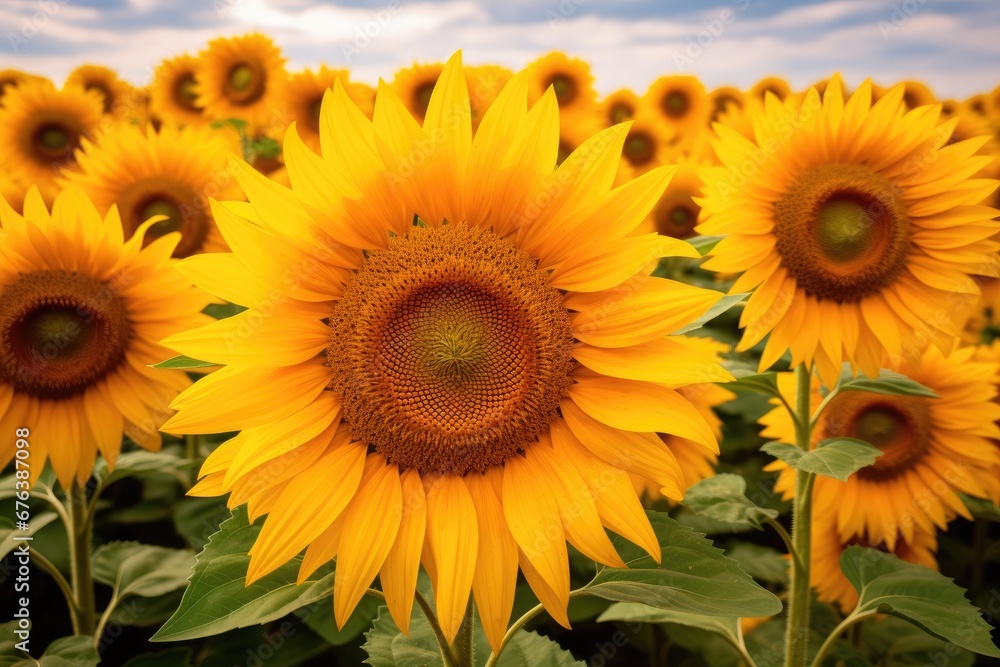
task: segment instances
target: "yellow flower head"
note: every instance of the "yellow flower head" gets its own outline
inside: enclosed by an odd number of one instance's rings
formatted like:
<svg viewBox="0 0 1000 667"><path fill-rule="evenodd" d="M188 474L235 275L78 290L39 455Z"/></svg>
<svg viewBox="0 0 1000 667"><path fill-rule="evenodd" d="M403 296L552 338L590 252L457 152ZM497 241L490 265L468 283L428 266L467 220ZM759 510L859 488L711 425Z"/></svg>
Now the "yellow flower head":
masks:
<svg viewBox="0 0 1000 667"><path fill-rule="evenodd" d="M791 87L787 81L779 77L765 77L753 85L747 94L748 97L760 102L764 102L768 93L774 94L778 100L783 101L791 95L792 91Z"/></svg>
<svg viewBox="0 0 1000 667"><path fill-rule="evenodd" d="M31 185L37 185L47 203L53 201L57 190L56 179L61 169L76 163L74 153L83 138L95 136L101 124L103 107L100 95L94 91L86 91L80 86L68 86L59 90L46 80L24 82L6 94L0 112L0 168L25 189Z"/></svg>
<svg viewBox="0 0 1000 667"><path fill-rule="evenodd" d="M636 114L640 105L640 101L637 95L630 89L621 89L610 94L598 104L598 116L606 127L632 119Z"/></svg>
<svg viewBox="0 0 1000 667"><path fill-rule="evenodd" d="M206 124L208 120L199 104L196 89L196 78L200 61L196 56L182 55L162 61L155 69L150 90L150 105L152 113L166 123L181 126L200 126Z"/></svg>
<svg viewBox="0 0 1000 667"><path fill-rule="evenodd" d="M689 144L706 130L712 109L703 85L696 77L688 75L662 76L652 84L642 100L653 112L658 114L677 134L682 143Z"/></svg>
<svg viewBox="0 0 1000 667"><path fill-rule="evenodd" d="M395 73L391 86L396 96L402 101L406 108L418 121L423 122L427 111L431 95L444 67L444 63L427 63L425 64L415 64L409 68L401 69Z"/></svg>
<svg viewBox="0 0 1000 667"><path fill-rule="evenodd" d="M683 239L693 236L702 209L695 199L700 198L702 183L695 164L682 158L677 165L677 171L656 205L639 230L648 233L656 233L666 236Z"/></svg>
<svg viewBox="0 0 1000 667"><path fill-rule="evenodd" d="M514 76L487 112L473 141L466 80L458 53L446 65L430 98L422 127L385 82L378 89L373 123L356 107L338 81L321 110L322 158L307 149L293 130L284 144L291 189L263 178L245 165L235 167L250 202L213 205L214 213L233 253L195 256L177 263L179 270L218 296L249 307L245 313L163 341L178 352L224 365L175 400L178 414L164 427L194 434L244 429L210 456L194 494L230 494L230 505L248 503L251 516L269 515L251 552L248 582L255 581L307 549L299 575L304 579L335 555L334 615L342 625L377 575L393 619L406 631L420 562L431 575L443 634L453 640L472 592L494 648L507 629L519 568L552 615L564 625L570 591L566 541L600 563L622 565L604 530L608 527L659 557L659 549L627 474L634 471L654 481L669 497L681 496L684 472L656 433L676 434L717 452L712 426L678 388L730 377L717 363L669 334L703 314L719 297L713 292L649 275L651 260L663 255L696 255L685 243L653 235L631 236L661 194L674 168L660 167L619 188L611 188L628 127L616 125L585 141L558 169L559 111L554 89L528 109L529 81L525 71Z"/></svg>
<svg viewBox="0 0 1000 667"><path fill-rule="evenodd" d="M1000 418L1000 404L995 403L997 363L975 360L975 347L961 348L946 357L932 346L919 361L893 368L937 393L939 398L886 395L860 391L839 392L825 407L813 431L813 445L830 438L845 437L866 441L883 451L874 464L858 471L845 483L830 477L816 477L813 498L814 512L831 520L843 541L862 535L893 549L898 537L912 544L916 533L943 529L955 515L972 518L958 494L995 498L1000 490L1000 478L993 473L1000 462L1000 430L994 421ZM786 410L780 405L762 418L764 437L794 443L794 428ZM792 471L780 460L767 468L782 471L775 488L789 498L795 492ZM778 379L783 395L794 399L794 376L787 372ZM817 384L811 400L814 410L822 400Z"/></svg>
<svg viewBox="0 0 1000 667"><path fill-rule="evenodd" d="M529 64L527 69L529 78L529 100L533 103L542 97L550 87L554 90L560 111L564 115L576 116L593 114L596 101L596 93L593 87L593 78L588 64L581 59L568 57L565 53L553 51Z"/></svg>
<svg viewBox="0 0 1000 667"><path fill-rule="evenodd" d="M505 67L492 65L466 67L465 72L472 111L472 123L474 133L478 128L486 112L490 107L513 75L511 71Z"/></svg>
<svg viewBox="0 0 1000 667"><path fill-rule="evenodd" d="M180 235L170 234L143 248L140 233L127 239L115 208L104 219L81 191L73 188L58 195L50 213L35 187L27 193L23 218L0 201L0 425L8 433L29 424L32 431L32 484L49 460L62 487L87 481L99 451L112 468L119 453L123 433L147 450L158 451L162 440L157 428L172 414L168 403L191 382L183 372L154 370L148 366L171 356L157 341L168 335L209 321L201 312L209 299L174 270L170 255ZM0 464L7 466L14 453L13 441L7 438L0 450Z"/></svg>
<svg viewBox="0 0 1000 667"><path fill-rule="evenodd" d="M238 184L226 168L230 144L220 133L206 128L175 128L167 125L158 132L127 126L106 134L96 145L85 140L78 156L78 169L65 173L64 184L81 186L102 214L117 205L126 234L130 236L152 216L161 215L167 217L147 229L143 242L147 244L167 233L180 232L181 236L174 249L174 257L184 257L203 252L217 252L227 248L212 218L209 206L209 197L236 197L239 193Z"/></svg>
<svg viewBox="0 0 1000 667"><path fill-rule="evenodd" d="M28 81L45 80L44 77L33 75L23 71L11 68L0 70L0 100L2 100L7 91L14 89L20 84Z"/></svg>
<svg viewBox="0 0 1000 667"><path fill-rule="evenodd" d="M73 70L67 77L65 84L69 86L80 86L87 90L96 92L101 98L104 114L112 117L118 122L130 120L134 115L135 109L141 100L140 95L130 84L118 77L116 72L108 67L96 65L81 65Z"/></svg>
<svg viewBox="0 0 1000 667"><path fill-rule="evenodd" d="M320 144L320 109L325 92L334 87L335 81L339 78L352 101L370 118L374 109L375 90L364 84L349 81L349 71L328 68L322 65L317 71L305 70L290 76L286 93L286 104L289 124L295 122L299 135L312 150L318 151Z"/></svg>
<svg viewBox="0 0 1000 667"><path fill-rule="evenodd" d="M718 120L721 115L729 110L739 110L743 108L745 104L745 98L744 93L737 88L729 86L724 86L716 89L711 92L708 97L709 106L711 110L710 119L713 121Z"/></svg>
<svg viewBox="0 0 1000 667"><path fill-rule="evenodd" d="M893 362L918 356L929 343L947 349L958 334L963 308L953 300L953 293L979 294L970 275L980 266L989 266L999 245L990 238L1000 230L996 210L976 205L997 188L995 180L972 178L991 158L974 155L988 136L946 145L956 119L937 125L938 108L925 106L903 114L901 85L874 106L870 106L871 83L867 81L846 101L839 85L829 85L823 102L814 88L799 100L781 102L770 96L762 115L754 119L754 141L723 125L715 125L720 138L712 143L723 166L706 168L701 233L729 235L715 247L704 267L726 273L744 272L733 286L734 293L754 289L739 323L746 329L738 349L749 349L770 334L760 365L767 369L790 348L793 364L815 363L829 386L836 380L844 360L875 376L886 352Z"/></svg>

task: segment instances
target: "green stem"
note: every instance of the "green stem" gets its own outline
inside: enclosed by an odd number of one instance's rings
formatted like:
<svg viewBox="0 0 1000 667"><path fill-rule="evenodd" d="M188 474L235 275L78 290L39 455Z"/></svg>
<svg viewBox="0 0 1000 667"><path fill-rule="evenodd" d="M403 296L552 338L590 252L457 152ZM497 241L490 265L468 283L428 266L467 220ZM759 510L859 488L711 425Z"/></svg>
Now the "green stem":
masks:
<svg viewBox="0 0 1000 667"><path fill-rule="evenodd" d="M500 655L514 635L519 630L537 615L544 611L543 605L539 604L528 611L523 615L508 629L496 651L491 653L484 667L495 667Z"/></svg>
<svg viewBox="0 0 1000 667"><path fill-rule="evenodd" d="M69 538L72 588L76 602L76 607L73 611L74 615L74 633L78 635L94 635L96 623L96 613L94 597L94 585L91 568L91 538L92 516L86 494L86 489L74 481L68 492L69 500L69 522L67 526L67 533Z"/></svg>
<svg viewBox="0 0 1000 667"><path fill-rule="evenodd" d="M199 436L189 434L185 436L185 458L191 461L199 461L200 457ZM189 486L194 486L198 480L198 466L193 466L189 472Z"/></svg>
<svg viewBox="0 0 1000 667"><path fill-rule="evenodd" d="M29 548L31 559L49 573L63 594L67 603L68 609L72 620L75 620L76 612L76 600L71 587L59 569L39 552L33 548Z"/></svg>
<svg viewBox="0 0 1000 667"><path fill-rule="evenodd" d="M749 652L746 646L743 633L741 620L737 619L736 627L737 629L737 642L733 645L739 653L742 659L748 667L758 667Z"/></svg>
<svg viewBox="0 0 1000 667"><path fill-rule="evenodd" d="M795 492L793 508L792 531L793 557L791 565L791 575L787 617L786 656L785 667L805 667L808 641L811 594L810 582L811 550L811 509L813 474L795 469ZM800 364L795 370L796 378L796 409L794 413L796 429L796 445L807 452L811 445L810 409L811 405L811 368Z"/></svg>
<svg viewBox="0 0 1000 667"><path fill-rule="evenodd" d="M764 523L771 526L777 533L782 540L788 550L790 556L794 559L798 558L792 538L792 537L781 523L775 519L767 518Z"/></svg>
<svg viewBox="0 0 1000 667"><path fill-rule="evenodd" d="M875 612L868 611L859 613L855 611L849 615L830 633L817 653L812 663L812 667L820 667L831 649L838 638L849 628L868 617L874 615Z"/></svg>
<svg viewBox="0 0 1000 667"><path fill-rule="evenodd" d="M474 642L475 606L471 596L462 623L455 638L453 648L460 667L474 667Z"/></svg>
<svg viewBox="0 0 1000 667"><path fill-rule="evenodd" d="M462 667L442 631L439 623L435 615L428 602L420 592L416 590L415 599L431 626L437 640L445 667Z"/></svg>

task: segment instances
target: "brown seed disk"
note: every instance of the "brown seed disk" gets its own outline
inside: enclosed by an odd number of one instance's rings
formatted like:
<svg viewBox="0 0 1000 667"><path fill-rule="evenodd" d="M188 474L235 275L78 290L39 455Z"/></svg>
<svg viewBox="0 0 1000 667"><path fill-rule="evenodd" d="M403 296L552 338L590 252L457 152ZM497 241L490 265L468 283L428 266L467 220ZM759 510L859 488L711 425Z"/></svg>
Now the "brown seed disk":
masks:
<svg viewBox="0 0 1000 667"><path fill-rule="evenodd" d="M81 393L98 382L123 361L131 339L131 327L124 304L110 287L90 276L58 270L45 270L22 275L0 291L0 381L13 385L16 391L47 399L62 399Z"/></svg>
<svg viewBox="0 0 1000 667"><path fill-rule="evenodd" d="M457 223L434 229L414 228L407 236L392 238L387 249L373 251L348 285L331 315L331 343L326 353L334 375L330 388L342 394L342 416L355 439L367 443L393 463L425 473L465 474L498 465L534 441L556 418L558 405L570 383L572 331L561 293L550 285L534 259L507 239Z"/></svg>

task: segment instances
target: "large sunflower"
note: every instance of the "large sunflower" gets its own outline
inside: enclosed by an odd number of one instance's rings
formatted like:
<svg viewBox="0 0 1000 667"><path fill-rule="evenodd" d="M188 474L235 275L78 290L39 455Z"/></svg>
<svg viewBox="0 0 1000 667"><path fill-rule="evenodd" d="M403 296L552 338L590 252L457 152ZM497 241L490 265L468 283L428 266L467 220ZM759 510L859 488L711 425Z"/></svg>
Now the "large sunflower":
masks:
<svg viewBox="0 0 1000 667"><path fill-rule="evenodd" d="M822 103L816 90L782 104L770 96L762 116L754 120L756 142L719 123L714 148L723 166L706 168L701 234L728 234L713 250L704 267L726 273L744 272L732 287L734 293L756 288L740 319L745 331L738 350L748 349L771 333L759 366L767 369L790 347L794 364L815 362L828 385L834 382L845 359L874 377L886 352L892 361L917 355L930 341L946 350L959 332L956 321L964 313L950 301L954 292L977 294L979 289L968 274L989 263L1000 245L989 239L1000 230L995 209L976 205L996 188L996 180L972 178L991 158L972 155L987 141L985 137L944 146L955 120L937 129L937 108L925 107L903 114L901 85L871 108L868 80L845 102L839 85L829 85Z"/></svg>
<svg viewBox="0 0 1000 667"><path fill-rule="evenodd" d="M236 118L246 121L252 133L282 127L285 123L283 107L285 86L287 77L284 67L285 60L280 51L268 37L257 33L237 37L213 39L199 55L201 69L197 72L195 82L196 104L204 108L205 115L214 120Z"/></svg>
<svg viewBox="0 0 1000 667"><path fill-rule="evenodd" d="M656 236L628 237L655 202L674 169L661 167L617 189L610 189L628 126L615 126L590 139L556 170L559 116L555 93L548 93L529 110L527 73L513 76L472 136L465 77L457 53L443 70L421 129L389 86L380 84L373 124L355 107L339 82L324 101L321 117L322 158L307 150L293 127L284 140L291 190L238 166L236 171L250 202L214 206L217 222L234 253L190 257L177 267L216 295L250 307L246 313L163 341L174 350L225 365L176 399L177 414L164 428L199 434L245 429L206 460L196 494L230 494L231 506L249 502L251 515L269 514L251 553L248 582L254 582L306 548L302 578L336 555L334 614L342 625L377 574L395 622L407 629L418 566L423 561L434 583L442 631L452 640L473 591L488 636L495 647L507 627L519 567L553 616L565 625L569 584L566 540L602 564L622 565L605 532L606 526L660 557L627 472L642 473L673 498L681 494L683 472L656 432L675 434L716 451L713 429L677 388L707 376L691 369L696 355L669 334L709 309L718 293L647 275L656 256L695 253L684 243Z"/></svg>
<svg viewBox="0 0 1000 667"><path fill-rule="evenodd" d="M145 231L145 245L166 233L178 231L182 234L174 250L174 257L184 257L203 252L217 252L227 248L212 218L208 201L210 196L229 198L239 195L239 187L227 169L229 143L218 133L206 128L177 128L165 125L159 132L128 126L106 135L96 144L85 141L78 155L78 169L65 173L64 182L81 186L102 214L117 204L126 234L131 235L154 214L168 216Z"/></svg>
<svg viewBox="0 0 1000 667"><path fill-rule="evenodd" d="M370 118L374 109L374 90L365 84L350 82L348 70L331 69L322 65L318 71L304 70L289 77L286 94L286 106L288 114L288 124L295 123L300 136L309 148L317 152L320 146L319 127L321 103L326 90L333 88L335 81L339 78L352 101Z"/></svg>
<svg viewBox="0 0 1000 667"><path fill-rule="evenodd" d="M200 65L197 57L185 54L165 60L156 67L150 87L150 107L153 114L166 123L181 126L199 126L207 123L207 118L198 103L196 88L196 77Z"/></svg>
<svg viewBox="0 0 1000 667"><path fill-rule="evenodd" d="M74 152L83 138L94 136L101 122L103 106L99 94L76 86L68 86L58 91L49 81L39 80L22 83L5 95L3 105L0 109L0 168L24 188L33 184L38 186L46 202L52 202L57 191L56 179L60 169L75 164Z"/></svg>
<svg viewBox="0 0 1000 667"><path fill-rule="evenodd" d="M126 240L116 209L103 218L79 189L65 191L56 198L51 215L35 187L27 193L23 218L0 201L0 359L0 426L7 434L24 425L32 426L32 483L49 460L61 485L67 487L75 480L82 484L90 475L98 451L113 466L119 452L123 433L145 448L156 451L162 441L157 429L171 413L169 402L191 382L183 372L154 370L148 367L169 355L156 341L171 334L209 321L200 311L210 300L173 269L170 255L179 235L169 235L143 249L138 235ZM7 466L14 453L14 439L5 437L0 445L0 465Z"/></svg>
<svg viewBox="0 0 1000 667"><path fill-rule="evenodd" d="M68 75L65 84L71 86L80 86L87 90L96 92L101 97L104 113L120 121L126 121L132 117L139 98L133 87L125 81L119 78L115 71L105 66L85 64L77 67Z"/></svg>
<svg viewBox="0 0 1000 667"><path fill-rule="evenodd" d="M975 347L960 348L947 357L931 346L919 361L895 369L936 392L940 398L897 396L850 390L837 395L826 405L813 431L813 444L835 437L856 438L871 443L883 452L873 465L862 469L844 483L829 477L816 477L814 489L814 512L834 520L843 540L860 534L893 548L898 535L911 542L915 532L942 528L956 515L971 518L958 494L995 498L1000 487L1000 480L991 471L1000 461L1000 449L994 439L1000 438L1000 429L994 422L1000 418L1000 404L995 403L997 364L973 360ZM777 407L761 418L763 436L794 443L794 428L785 407ZM794 490L794 475L780 460L767 468L782 471L775 489L790 498ZM783 395L794 402L794 376L786 372L778 380ZM816 390L811 398L815 409L822 399Z"/></svg>
<svg viewBox="0 0 1000 667"><path fill-rule="evenodd" d="M528 64L530 100L535 103L550 87L554 90L560 111L565 116L592 115L596 104L596 93L593 87L593 77L588 64L581 59L572 58L561 52L553 51Z"/></svg>
<svg viewBox="0 0 1000 667"><path fill-rule="evenodd" d="M846 539L840 535L835 524L814 511L811 539L811 581L820 601L835 604L847 615L858 603L858 594L842 572L840 565L841 554L850 546L859 546L878 549L895 555L903 561L924 566L936 571L938 567L935 555L937 548L937 531L916 531L908 538L895 539L891 548L882 540L871 540L863 536L853 536Z"/></svg>

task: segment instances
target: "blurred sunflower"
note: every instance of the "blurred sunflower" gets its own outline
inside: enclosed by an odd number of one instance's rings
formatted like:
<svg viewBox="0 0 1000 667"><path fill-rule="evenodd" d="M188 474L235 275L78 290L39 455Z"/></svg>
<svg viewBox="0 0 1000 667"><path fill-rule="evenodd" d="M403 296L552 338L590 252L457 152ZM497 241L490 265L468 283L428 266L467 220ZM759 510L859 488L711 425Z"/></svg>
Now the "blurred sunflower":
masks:
<svg viewBox="0 0 1000 667"><path fill-rule="evenodd" d="M485 113L489 109L503 88L514 74L510 70L501 66L485 65L474 67L465 67L465 74L470 96L473 133L477 130Z"/></svg>
<svg viewBox="0 0 1000 667"><path fill-rule="evenodd" d="M935 527L944 528L955 515L972 518L958 494L963 493L977 497L995 497L1000 489L1000 479L991 473L1000 462L1000 449L994 439L1000 438L1000 404L995 403L997 364L973 360L975 347L961 348L946 356L932 347L916 362L893 368L937 393L939 398L887 395L852 390L838 394L826 405L813 431L813 445L830 438L845 437L867 441L883 452L873 465L859 470L845 483L830 477L816 477L813 496L814 512L833 521L842 541L861 534L894 550L897 536L911 543L916 532L933 532ZM779 406L761 418L763 437L794 443L794 427L786 408ZM790 499L794 492L794 475L784 462L776 461L764 469L782 471L774 489ZM784 396L794 401L795 385L793 373L779 375L779 388ZM812 399L814 410L822 400L817 384Z"/></svg>
<svg viewBox="0 0 1000 667"><path fill-rule="evenodd" d="M896 85L903 85L904 89L903 102L906 110L911 110L921 106L929 105L937 103L937 99L933 92L924 84L918 81L908 80Z"/></svg>
<svg viewBox="0 0 1000 667"><path fill-rule="evenodd" d="M163 127L160 132L129 126L105 135L97 145L84 140L82 150L77 153L78 169L66 173L63 182L67 185L80 185L102 214L117 204L125 232L129 237L153 215L163 215L167 218L146 229L143 243L148 244L167 233L180 232L180 238L175 244L174 257L186 257L198 253L223 251L227 247L211 217L208 196L231 198L239 195L239 187L227 170L227 157L231 145L218 134L207 128L187 128Z"/></svg>
<svg viewBox="0 0 1000 667"><path fill-rule="evenodd" d="M631 89L620 89L607 96L599 103L597 113L606 127L629 120L635 116L640 105L639 97Z"/></svg>
<svg viewBox="0 0 1000 667"><path fill-rule="evenodd" d="M101 123L103 108L99 93L76 86L67 86L60 90L44 79L22 83L7 93L0 111L0 168L24 188L36 184L46 202L53 201L58 188L56 182L60 169L75 164L74 152L84 137L93 137Z"/></svg>
<svg viewBox="0 0 1000 667"><path fill-rule="evenodd" d="M661 76L649 88L643 98L644 103L662 117L682 142L689 142L704 132L710 118L712 110L703 85L697 77L686 75Z"/></svg>
<svg viewBox="0 0 1000 667"><path fill-rule="evenodd" d="M842 572L840 565L841 554L850 546L863 546L894 554L903 561L924 566L936 571L939 567L935 556L937 549L937 536L935 531L917 531L908 539L895 539L891 548L885 542L856 536L845 539L838 532L835 524L816 512L813 520L811 540L811 581L820 601L837 605L844 614L849 613L858 603L858 594Z"/></svg>
<svg viewBox="0 0 1000 667"><path fill-rule="evenodd" d="M473 142L469 115L453 113L470 102L458 53L444 67L422 129L390 87L380 84L373 125L350 100L340 82L326 96L321 115L322 158L305 148L293 127L284 138L291 190L265 180L243 165L235 168L250 202L213 206L216 218L234 253L191 257L177 267L217 295L251 308L246 313L163 341L167 346L225 365L176 399L178 414L163 428L199 434L245 428L207 459L194 494L230 494L231 506L248 502L251 516L269 515L251 553L248 582L256 581L306 548L300 578L337 556L333 610L342 625L377 574L393 618L406 632L420 562L432 577L442 631L453 641L473 591L489 641L495 648L507 627L519 568L553 617L566 626L569 580L566 540L602 564L622 565L604 530L610 528L660 558L659 548L627 475L633 471L652 479L671 497L679 497L684 473L656 432L679 435L717 452L716 438L702 413L676 390L688 383L689 347L668 335L715 304L718 293L647 275L652 257L697 254L683 242L651 235L631 237L674 171L667 166L611 190L627 128L619 125L591 138L556 170L559 114L555 93L547 93L528 111L528 74L515 75L486 114ZM262 295L282 295L267 316L255 309ZM248 318L262 318L260 324L230 340ZM413 160L414 151L432 143L440 148ZM298 267L299 281L290 285L284 277Z"/></svg>
<svg viewBox="0 0 1000 667"><path fill-rule="evenodd" d="M529 101L533 103L542 97L549 87L554 90L560 111L565 116L593 115L596 102L596 93L593 87L593 77L588 64L581 59L569 57L561 52L553 51L529 64L527 69L529 78Z"/></svg>
<svg viewBox="0 0 1000 667"><path fill-rule="evenodd" d="M651 213L637 230L637 233L656 233L666 236L682 239L693 236L700 212L700 207L695 199L700 196L702 181L698 175L695 163L683 159L678 162L677 170L670 183Z"/></svg>
<svg viewBox="0 0 1000 667"><path fill-rule="evenodd" d="M35 80L44 80L44 78L16 69L9 68L0 70L0 99L1 101L8 90L13 88L24 82Z"/></svg>
<svg viewBox="0 0 1000 667"><path fill-rule="evenodd" d="M199 54L201 68L196 75L195 82L196 104L203 108L206 116L214 120L236 118L244 120L252 133L285 124L283 106L286 80L285 59L280 51L268 37L256 33L232 38L218 38L209 42L207 48Z"/></svg>
<svg viewBox="0 0 1000 667"><path fill-rule="evenodd" d="M765 77L754 84L748 92L747 96L763 103L767 93L771 93L776 96L779 100L783 101L791 95L792 91L791 87L787 81L779 77Z"/></svg>
<svg viewBox="0 0 1000 667"><path fill-rule="evenodd" d="M979 294L969 274L989 262L1000 246L990 238L1000 230L1000 223L991 220L998 211L976 205L997 188L995 180L970 178L991 160L974 154L989 138L971 139L944 147L949 130L936 131L937 109L930 106L902 114L903 86L899 86L872 108L867 80L845 103L838 86L830 85L822 103L814 89L798 100L767 104L755 142L718 123L714 149L723 167L706 167L701 234L729 234L712 251L704 267L724 273L745 272L732 286L733 293L754 290L739 322L746 329L737 350L748 350L770 333L759 367L766 370L790 348L793 365L815 362L828 386L834 383L845 359L873 377L881 366L884 352L893 361L917 355L929 342L947 350L959 333L961 310L950 303L953 293Z"/></svg>
<svg viewBox="0 0 1000 667"><path fill-rule="evenodd" d="M431 95L444 67L444 63L429 63L427 64L415 64L411 67L398 70L394 75L391 86L396 96L403 101L406 108L418 121L422 123L426 114Z"/></svg>
<svg viewBox="0 0 1000 667"><path fill-rule="evenodd" d="M671 144L676 138L674 130L658 116L641 107L639 113L629 120L630 125L622 152L622 159L617 182L625 182L666 163L673 157L670 148Z"/></svg>
<svg viewBox="0 0 1000 667"><path fill-rule="evenodd" d="M207 119L198 103L196 88L196 78L200 60L196 57L186 54L165 60L156 67L150 89L150 107L154 115L170 124L181 126L199 126L207 123Z"/></svg>
<svg viewBox="0 0 1000 667"><path fill-rule="evenodd" d="M980 278L981 295L973 300L968 312L962 338L967 343L972 345L991 344L995 341L1000 339L1000 279L994 278Z"/></svg>
<svg viewBox="0 0 1000 667"><path fill-rule="evenodd" d="M295 123L301 137L308 147L315 151L320 150L319 125L321 102L326 91L333 88L335 81L340 78L348 95L367 117L371 117L374 107L374 91L367 85L350 81L348 71L321 66L318 71L308 69L289 76L286 94L286 105L288 113L288 124Z"/></svg>
<svg viewBox="0 0 1000 667"><path fill-rule="evenodd" d="M971 96L962 102L961 107L967 109L978 116L985 118L989 118L991 111L991 96L984 94L977 94Z"/></svg>
<svg viewBox="0 0 1000 667"><path fill-rule="evenodd" d="M727 86L722 86L712 91L708 96L708 103L711 110L710 116L710 120L715 121L729 108L742 109L744 105L745 94L735 87Z"/></svg>
<svg viewBox="0 0 1000 667"><path fill-rule="evenodd" d="M19 213L22 211L24 195L27 189L16 181L7 173L0 172L0 195L9 205L14 211Z"/></svg>
<svg viewBox="0 0 1000 667"><path fill-rule="evenodd" d="M27 193L24 218L0 202L0 331L0 426L8 432L27 423L32 426L32 483L49 460L62 487L87 481L99 451L113 468L119 452L123 433L148 450L157 451L162 441L157 429L170 414L168 403L191 382L183 372L154 370L148 367L170 356L157 342L165 336L210 321L200 312L209 299L174 270L169 256L179 235L169 235L142 249L139 235L126 240L116 209L102 219L91 202L77 188L59 194L50 214L35 187ZM14 440L5 437L0 450L0 464L6 466L14 456Z"/></svg>
<svg viewBox="0 0 1000 667"><path fill-rule="evenodd" d="M137 100L133 87L119 77L115 71L105 66L85 64L77 67L69 73L65 82L67 86L80 86L87 90L96 92L101 98L104 113L113 117L119 121L126 121L132 117L133 109Z"/></svg>

